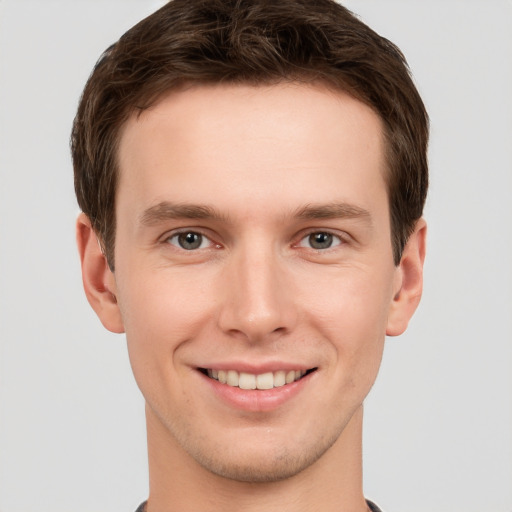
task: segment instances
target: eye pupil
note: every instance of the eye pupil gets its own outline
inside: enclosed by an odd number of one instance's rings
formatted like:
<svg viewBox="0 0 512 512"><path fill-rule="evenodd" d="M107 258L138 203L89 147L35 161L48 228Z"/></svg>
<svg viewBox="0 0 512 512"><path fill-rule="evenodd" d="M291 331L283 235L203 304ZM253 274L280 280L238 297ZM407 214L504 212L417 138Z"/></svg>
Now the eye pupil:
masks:
<svg viewBox="0 0 512 512"><path fill-rule="evenodd" d="M192 232L183 233L179 234L178 239L179 244L183 249L187 250L191 250L196 249L201 246L202 242L202 235L197 233Z"/></svg>
<svg viewBox="0 0 512 512"><path fill-rule="evenodd" d="M331 247L333 241L333 237L330 233L318 232L319 233L314 233L309 236L309 242L312 248L317 249L325 249Z"/></svg>

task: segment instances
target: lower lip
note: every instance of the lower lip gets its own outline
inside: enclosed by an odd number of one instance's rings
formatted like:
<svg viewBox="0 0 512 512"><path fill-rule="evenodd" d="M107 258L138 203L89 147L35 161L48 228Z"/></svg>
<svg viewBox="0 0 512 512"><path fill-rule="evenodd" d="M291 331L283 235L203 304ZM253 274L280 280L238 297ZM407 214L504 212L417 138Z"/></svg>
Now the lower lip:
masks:
<svg viewBox="0 0 512 512"><path fill-rule="evenodd" d="M222 401L235 408L246 411L255 412L268 412L277 409L297 395L307 384L316 372L313 372L292 383L282 386L266 390L246 390L224 384L203 374L202 372L198 372L205 382Z"/></svg>

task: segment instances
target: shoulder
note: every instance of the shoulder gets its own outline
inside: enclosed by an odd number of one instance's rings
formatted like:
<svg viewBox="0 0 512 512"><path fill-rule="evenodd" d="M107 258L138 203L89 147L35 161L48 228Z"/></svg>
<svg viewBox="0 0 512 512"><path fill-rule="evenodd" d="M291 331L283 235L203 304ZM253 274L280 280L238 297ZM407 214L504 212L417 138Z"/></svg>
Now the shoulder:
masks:
<svg viewBox="0 0 512 512"><path fill-rule="evenodd" d="M145 512L146 502L146 501L142 503L141 503L138 508L137 508L135 512Z"/></svg>
<svg viewBox="0 0 512 512"><path fill-rule="evenodd" d="M369 500L366 500L368 506L370 511L373 512L383 512L377 505ZM143 512L142 508L141 511L136 511L139 512Z"/></svg>

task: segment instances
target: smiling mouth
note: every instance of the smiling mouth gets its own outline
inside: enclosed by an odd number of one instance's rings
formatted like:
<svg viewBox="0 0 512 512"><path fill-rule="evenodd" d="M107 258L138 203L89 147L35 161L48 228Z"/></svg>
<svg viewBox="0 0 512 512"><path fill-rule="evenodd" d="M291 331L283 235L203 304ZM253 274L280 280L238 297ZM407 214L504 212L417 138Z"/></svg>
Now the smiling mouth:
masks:
<svg viewBox="0 0 512 512"><path fill-rule="evenodd" d="M273 372L268 372L260 374L252 374L244 372L239 372L235 370L217 370L200 368L201 372L210 378L228 386L235 387L246 390L267 390L288 385L301 379L314 371L318 368L314 368L307 370L291 370L289 371L281 370Z"/></svg>

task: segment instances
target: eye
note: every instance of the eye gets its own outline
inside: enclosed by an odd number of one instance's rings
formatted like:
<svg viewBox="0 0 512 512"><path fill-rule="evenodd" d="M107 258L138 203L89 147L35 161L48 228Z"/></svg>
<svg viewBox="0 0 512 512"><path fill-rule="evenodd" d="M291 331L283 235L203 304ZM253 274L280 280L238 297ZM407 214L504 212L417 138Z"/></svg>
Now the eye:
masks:
<svg viewBox="0 0 512 512"><path fill-rule="evenodd" d="M319 231L311 233L303 238L298 245L301 247L308 247L317 250L323 250L340 245L342 242L339 237L328 232Z"/></svg>
<svg viewBox="0 0 512 512"><path fill-rule="evenodd" d="M167 238L167 242L175 246L188 251L192 251L198 249L202 249L210 246L212 243L208 238L200 233L192 231L187 231L183 232L177 233Z"/></svg>

